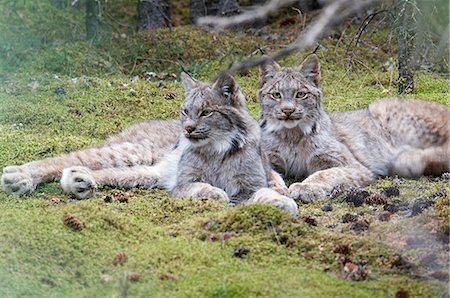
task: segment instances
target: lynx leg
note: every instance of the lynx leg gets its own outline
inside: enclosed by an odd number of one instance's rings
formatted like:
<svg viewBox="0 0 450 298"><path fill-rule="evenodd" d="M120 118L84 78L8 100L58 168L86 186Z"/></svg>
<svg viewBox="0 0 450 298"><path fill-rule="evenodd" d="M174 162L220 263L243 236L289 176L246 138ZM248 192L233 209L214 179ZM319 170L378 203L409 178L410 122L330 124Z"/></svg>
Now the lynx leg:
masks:
<svg viewBox="0 0 450 298"><path fill-rule="evenodd" d="M93 171L85 167L76 166L64 169L61 180L61 186L66 193L72 193L78 198L82 199L93 196L98 186L107 186L130 188L140 186L147 188L154 188L160 186L160 174L156 167L141 166L120 168L109 168L101 170Z"/></svg>
<svg viewBox="0 0 450 298"><path fill-rule="evenodd" d="M141 164L152 165L155 161L155 155L159 156L161 152L156 152L151 148L139 144L127 143L115 144L109 146L88 148L46 159L30 162L20 166L11 166L3 168L2 183L2 187L5 192L15 195L27 195L32 193L38 184L59 180L64 169L74 166L83 166L93 170L108 168L132 166Z"/></svg>
<svg viewBox="0 0 450 298"><path fill-rule="evenodd" d="M439 175L450 170L450 152L448 148L442 147L433 148L419 149L404 150L397 156L392 165L391 172L392 175L397 175L408 178L415 178L424 175Z"/></svg>
<svg viewBox="0 0 450 298"><path fill-rule="evenodd" d="M326 199L336 187L341 187L345 189L352 187L362 187L368 185L374 181L374 176L367 168L360 166L362 167L336 167L323 170L314 173L301 182L295 183L289 187L290 197L305 203L310 203L320 199Z"/></svg>
<svg viewBox="0 0 450 298"><path fill-rule="evenodd" d="M251 204L258 203L272 205L277 207L293 215L298 215L298 207L296 203L293 199L283 195L279 193L272 189L266 188L262 188L257 191L247 203Z"/></svg>

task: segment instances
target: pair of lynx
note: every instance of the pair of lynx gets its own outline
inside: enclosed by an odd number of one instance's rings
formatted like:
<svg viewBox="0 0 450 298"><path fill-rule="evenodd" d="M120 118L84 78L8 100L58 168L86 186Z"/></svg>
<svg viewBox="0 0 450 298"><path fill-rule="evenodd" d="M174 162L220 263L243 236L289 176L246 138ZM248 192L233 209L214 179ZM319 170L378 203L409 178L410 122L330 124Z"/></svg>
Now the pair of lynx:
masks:
<svg viewBox="0 0 450 298"><path fill-rule="evenodd" d="M103 145L17 166L3 168L2 185L5 192L17 195L31 194L38 184L60 179L63 190L80 198L92 196L97 185L109 185L123 187L160 187L169 190L174 197L207 197L229 201L272 204L293 214L298 212L296 201L311 202L319 198L325 198L336 188L360 187L372 183L376 176L395 175L406 177L417 177L423 175L437 175L450 170L450 107L426 101L393 99L375 102L365 109L329 114L322 109L322 94L319 88L320 78L320 62L314 53L297 67L284 68L273 62L260 66L260 88L258 92L260 103L259 125L248 113L243 95L236 81L230 76L222 76L212 85L197 81L182 72L181 77L186 90L181 109L181 122L174 120L155 120L139 123L108 139ZM306 178L301 182L293 183L288 189L278 172L286 178Z"/></svg>

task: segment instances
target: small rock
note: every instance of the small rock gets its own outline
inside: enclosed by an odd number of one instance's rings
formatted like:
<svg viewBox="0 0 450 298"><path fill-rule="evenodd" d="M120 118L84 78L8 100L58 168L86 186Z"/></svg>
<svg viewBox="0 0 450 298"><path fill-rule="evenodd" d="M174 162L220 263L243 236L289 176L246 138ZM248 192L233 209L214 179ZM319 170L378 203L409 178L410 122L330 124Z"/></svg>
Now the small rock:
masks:
<svg viewBox="0 0 450 298"><path fill-rule="evenodd" d="M400 192L398 188L396 187L387 187L383 189L380 194L383 195L388 198L393 197L398 197L400 194Z"/></svg>
<svg viewBox="0 0 450 298"><path fill-rule="evenodd" d="M232 249L231 255L235 257L244 258L250 251L250 249L246 247L236 247Z"/></svg>
<svg viewBox="0 0 450 298"><path fill-rule="evenodd" d="M354 231L356 232L360 232L367 231L369 228L370 224L368 221L364 220L360 221L358 221L350 223L349 228L349 229Z"/></svg>
<svg viewBox="0 0 450 298"><path fill-rule="evenodd" d="M354 222L357 221L358 217L357 215L349 214L351 213L347 213L345 214L341 217L341 221L344 223Z"/></svg>
<svg viewBox="0 0 450 298"><path fill-rule="evenodd" d="M329 212L333 210L333 208L331 204L329 203L327 203L321 206L321 210L325 212Z"/></svg>
<svg viewBox="0 0 450 298"><path fill-rule="evenodd" d="M364 216L365 212L362 210L358 211L356 213L357 216Z"/></svg>
<svg viewBox="0 0 450 298"><path fill-rule="evenodd" d="M64 95L66 92L63 86L58 86L55 90L55 94L60 95Z"/></svg>

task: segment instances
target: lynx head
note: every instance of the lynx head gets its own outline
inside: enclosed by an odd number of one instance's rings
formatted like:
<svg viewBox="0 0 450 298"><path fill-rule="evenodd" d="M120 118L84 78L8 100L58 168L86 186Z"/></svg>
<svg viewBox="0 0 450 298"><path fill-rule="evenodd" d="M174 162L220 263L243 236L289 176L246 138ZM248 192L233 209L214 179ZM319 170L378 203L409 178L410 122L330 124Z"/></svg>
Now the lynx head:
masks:
<svg viewBox="0 0 450 298"><path fill-rule="evenodd" d="M259 72L260 88L258 92L258 96L260 100L260 123L262 128L270 132L274 132L287 129L299 128L305 135L309 134L315 130L316 124L322 110L322 94L319 88L320 80L320 63L318 58L314 53L305 59L299 66L290 68L283 68L273 61L260 66Z"/></svg>
<svg viewBox="0 0 450 298"><path fill-rule="evenodd" d="M220 153L226 152L230 150L236 150L243 147L246 141L247 126L248 118L251 118L246 108L244 97L237 82L229 75L223 75L211 85L195 80L185 73L181 73L181 78L185 88L185 93L184 100L181 106L181 113L182 135L192 146L197 147L212 148L215 152Z"/></svg>

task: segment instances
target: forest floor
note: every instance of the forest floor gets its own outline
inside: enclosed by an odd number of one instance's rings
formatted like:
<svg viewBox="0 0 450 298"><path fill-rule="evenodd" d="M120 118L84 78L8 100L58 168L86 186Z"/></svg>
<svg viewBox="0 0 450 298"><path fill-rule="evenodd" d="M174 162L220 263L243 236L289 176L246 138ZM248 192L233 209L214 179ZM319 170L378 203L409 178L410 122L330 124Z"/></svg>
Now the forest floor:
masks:
<svg viewBox="0 0 450 298"><path fill-rule="evenodd" d="M380 178L377 183L362 190L340 194L329 200L300 206L299 218L294 218L274 207L259 205L230 207L208 199L174 199L162 190L102 188L94 198L80 201L67 197L56 182L40 186L33 195L19 198L0 192L0 297L379 297L448 297L450 176L416 179ZM0 168L52 156L101 143L107 135L115 133L137 121L158 118L177 118L184 90L178 79L180 62L197 79L207 80L234 60L241 60L261 48L269 54L292 41L298 31L300 21L290 16L253 33L229 32L218 33L188 26L182 26L145 33L112 34L108 42L92 44L81 41L60 42L57 37L68 30L59 27L48 33L53 43L38 47L16 42L14 38L33 41L33 30L29 35L3 30L3 47L0 52ZM358 31L359 23L354 21L334 29L330 37L322 41L317 53L321 60L325 109L329 112L361 108L378 98L396 96L395 48L391 32L384 28L370 25L357 46L349 43ZM449 78L441 75L419 72L415 75L416 93L407 97L436 101L450 106ZM235 77L246 95L250 111L257 118L258 104L256 97L258 70L252 69ZM298 65L310 50L284 58L279 64L289 66ZM8 14L9 5L0 6L0 13L11 18L10 23L32 22L18 14ZM39 19L28 25L45 26L51 26L51 20ZM34 4L36 12L49 8L42 4ZM76 15L69 19L76 22Z"/></svg>

